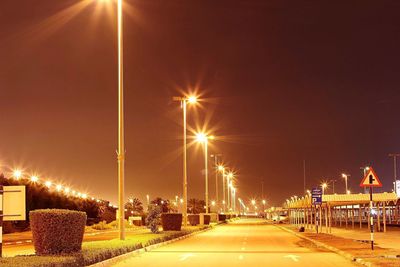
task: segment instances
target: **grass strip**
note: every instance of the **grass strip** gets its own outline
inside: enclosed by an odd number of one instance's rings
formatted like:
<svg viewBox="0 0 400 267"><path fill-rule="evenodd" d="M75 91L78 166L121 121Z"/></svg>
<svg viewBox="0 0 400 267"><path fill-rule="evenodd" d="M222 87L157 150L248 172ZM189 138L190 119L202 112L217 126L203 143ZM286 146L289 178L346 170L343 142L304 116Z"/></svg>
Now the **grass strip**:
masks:
<svg viewBox="0 0 400 267"><path fill-rule="evenodd" d="M188 227L180 231L165 231L158 234L149 233L139 234L129 237L124 242L117 239L102 241L83 242L83 243L81 252L67 255L45 256L27 255L29 256L18 256L0 259L0 266L9 267L73 267L86 266L100 262L123 254L128 253L147 246L163 242L187 235L191 233L205 229L206 227Z"/></svg>

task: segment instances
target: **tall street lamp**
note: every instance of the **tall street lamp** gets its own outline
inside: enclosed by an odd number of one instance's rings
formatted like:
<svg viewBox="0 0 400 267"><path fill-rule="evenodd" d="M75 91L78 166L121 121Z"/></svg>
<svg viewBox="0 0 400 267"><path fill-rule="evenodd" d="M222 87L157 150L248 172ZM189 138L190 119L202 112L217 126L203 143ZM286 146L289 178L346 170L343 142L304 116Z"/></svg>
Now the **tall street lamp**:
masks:
<svg viewBox="0 0 400 267"><path fill-rule="evenodd" d="M225 179L225 167L223 165L219 165L218 167L218 171L222 173L223 187L223 199L222 203L223 205L223 209L224 213L226 211L225 206L226 200Z"/></svg>
<svg viewBox="0 0 400 267"><path fill-rule="evenodd" d="M396 195L399 195L400 192L397 192L397 185L396 187L397 179L397 158L398 156L399 158L400 154L394 153L390 154L389 153L389 157L393 157L394 177L393 176L394 182L394 193L395 191Z"/></svg>
<svg viewBox="0 0 400 267"><path fill-rule="evenodd" d="M322 183L321 185L322 191L323 196L325 194L325 190L328 186L327 183Z"/></svg>
<svg viewBox="0 0 400 267"><path fill-rule="evenodd" d="M125 158L124 128L124 106L123 83L123 12L123 0L117 0L118 34L118 150L117 154L118 164L118 211L119 219L118 223L119 227L119 236L120 240L125 240L125 226L124 221L125 217L124 210L124 180L125 172L124 168Z"/></svg>
<svg viewBox="0 0 400 267"><path fill-rule="evenodd" d="M212 140L216 138L213 136L207 136L206 134L202 133L197 133L196 136L196 141L200 143L204 144L205 168L205 194L206 210L206 214L208 214L209 208L209 203L208 184L208 140Z"/></svg>
<svg viewBox="0 0 400 267"><path fill-rule="evenodd" d="M345 181L345 187L346 193L347 195L349 191L348 188L348 177L350 177L350 175L348 174L343 173L342 176L343 179L344 177Z"/></svg>
<svg viewBox="0 0 400 267"><path fill-rule="evenodd" d="M218 158L222 157L222 154L213 154L210 156L214 158L214 160L215 180L215 197L217 205L218 205L219 201L218 182L218 173L219 171L218 166L219 168L218 162Z"/></svg>
<svg viewBox="0 0 400 267"><path fill-rule="evenodd" d="M232 186L232 191L233 205L233 212L236 212L236 188Z"/></svg>
<svg viewBox="0 0 400 267"><path fill-rule="evenodd" d="M230 183L231 181L234 177L233 173L232 172L228 173L228 174L226 178L227 178L227 197L228 211L230 210L231 206L231 198L230 193L231 195L230 187Z"/></svg>
<svg viewBox="0 0 400 267"><path fill-rule="evenodd" d="M195 96L191 96L187 97L185 96L183 97L173 97L173 101L180 101L182 109L183 109L183 208L183 222L184 226L187 226L187 104L193 104L197 103L197 99Z"/></svg>

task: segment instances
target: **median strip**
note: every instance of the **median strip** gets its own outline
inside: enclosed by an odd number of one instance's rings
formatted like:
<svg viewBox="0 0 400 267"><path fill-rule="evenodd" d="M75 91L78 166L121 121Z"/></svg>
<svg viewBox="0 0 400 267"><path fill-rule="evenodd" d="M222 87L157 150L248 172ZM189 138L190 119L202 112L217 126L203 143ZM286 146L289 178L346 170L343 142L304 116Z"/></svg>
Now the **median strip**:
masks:
<svg viewBox="0 0 400 267"><path fill-rule="evenodd" d="M130 237L124 241L117 240L97 241L87 242L83 243L81 252L68 255L52 256L38 256L34 255L5 258L0 258L0 265L6 267L33 267L37 266L44 267L56 266L60 267L97 266L106 266L112 262L113 260L118 261L126 257L139 254L154 249L163 245L183 239L206 230L211 229L211 227L189 227L180 231L161 232L160 234L151 234L153 233L140 234Z"/></svg>

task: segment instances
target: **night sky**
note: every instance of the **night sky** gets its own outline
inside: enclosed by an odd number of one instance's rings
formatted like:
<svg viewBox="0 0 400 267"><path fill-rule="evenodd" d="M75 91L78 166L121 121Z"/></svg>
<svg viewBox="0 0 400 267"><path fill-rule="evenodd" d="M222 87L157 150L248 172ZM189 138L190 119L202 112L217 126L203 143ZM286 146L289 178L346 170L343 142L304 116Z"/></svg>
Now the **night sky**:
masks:
<svg viewBox="0 0 400 267"><path fill-rule="evenodd" d="M400 1L335 1L169 0L125 0L125 68L126 122L126 193L144 199L145 195L173 198L182 193L181 108L171 97L196 90L202 97L201 106L189 108L188 123L192 129L206 128L219 138L213 142L210 153L223 153L225 163L237 171L239 196L247 200L254 197L261 198L261 183L264 179L264 197L277 206L288 197L303 192L303 158L307 166L307 189L325 180L337 179L336 190L344 192L343 171L351 174L349 182L352 191L360 191L361 167L370 164L381 178L386 192L392 189L393 165L387 153L400 152L400 74ZM96 196L116 201L117 185L117 73L116 6L105 1L1 0L0 8L0 160L6 173L8 167L19 167L38 172L44 177L67 184ZM202 171L204 161L202 149L195 144L188 151L189 177L189 197L203 198L204 186ZM214 199L214 173L210 174L210 198Z"/></svg>

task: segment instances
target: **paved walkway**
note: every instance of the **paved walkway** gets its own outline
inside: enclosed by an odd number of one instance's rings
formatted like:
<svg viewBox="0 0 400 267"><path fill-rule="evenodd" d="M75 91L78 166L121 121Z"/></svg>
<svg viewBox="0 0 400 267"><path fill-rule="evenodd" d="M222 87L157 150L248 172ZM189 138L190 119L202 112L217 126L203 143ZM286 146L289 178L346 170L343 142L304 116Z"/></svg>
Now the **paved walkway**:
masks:
<svg viewBox="0 0 400 267"><path fill-rule="evenodd" d="M379 246L383 248L391 249L400 251L400 227L387 227L387 233L379 232L375 232L374 235L375 243ZM361 240L370 241L370 232L365 224L361 230L358 225L352 230L351 224L347 229L343 227L339 228L340 227L332 227L332 235L338 236L344 238L356 240ZM307 228L307 232L315 232L315 230L308 230ZM325 227L323 228L322 233L326 233Z"/></svg>

